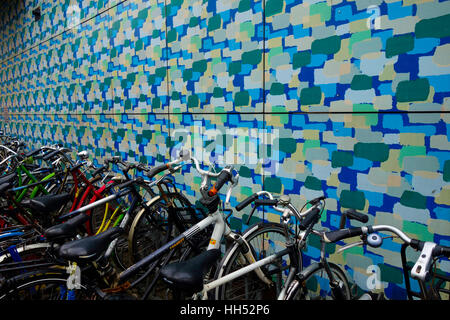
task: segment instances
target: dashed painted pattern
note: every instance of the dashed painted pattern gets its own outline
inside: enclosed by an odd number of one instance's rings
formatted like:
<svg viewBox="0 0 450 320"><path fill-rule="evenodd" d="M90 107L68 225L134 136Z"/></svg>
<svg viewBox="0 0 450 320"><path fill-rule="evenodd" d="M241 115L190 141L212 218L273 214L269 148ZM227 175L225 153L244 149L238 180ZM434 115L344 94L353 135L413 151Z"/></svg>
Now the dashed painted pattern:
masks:
<svg viewBox="0 0 450 320"><path fill-rule="evenodd" d="M314 0L226 0L218 1L196 0L102 1L80 0L28 0L23 2L3 1L0 5L0 103L3 115L2 126L35 145L60 142L76 150L87 149L95 160L118 154L130 161L142 161L152 165L164 162L182 147L191 148L204 163L234 164L240 174L240 184L233 191L232 206L253 193L265 189L277 195L288 194L299 208L307 200L322 194L327 196L327 210L321 219L322 227L333 229L338 227L341 212L347 208L354 208L369 215L369 223L395 225L414 238L450 245L450 143L448 137L450 101L450 1ZM365 291L372 264L379 267L384 291L389 298L405 298L398 240L387 239L381 248L354 248L332 256L332 261L343 265L352 281ZM199 177L190 167L175 179L191 201L198 197ZM312 237L306 252L305 263L319 258L320 244ZM248 209L230 218L233 229L244 230ZM280 221L277 212L260 212L253 220ZM31 10L41 5L42 20L34 22ZM450 272L450 264L444 261L439 265L443 271ZM345 244L341 242L328 249L330 253Z"/></svg>

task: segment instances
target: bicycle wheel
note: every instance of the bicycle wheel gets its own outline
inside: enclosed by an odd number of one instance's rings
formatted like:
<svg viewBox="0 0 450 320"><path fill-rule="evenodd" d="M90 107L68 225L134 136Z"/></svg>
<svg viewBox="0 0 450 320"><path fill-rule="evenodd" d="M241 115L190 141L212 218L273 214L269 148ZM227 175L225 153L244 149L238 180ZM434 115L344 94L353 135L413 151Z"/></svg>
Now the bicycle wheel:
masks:
<svg viewBox="0 0 450 320"><path fill-rule="evenodd" d="M140 201L132 212L129 212L130 215L128 221L124 227L125 231L122 235L119 236L114 249L114 254L116 265L123 270L135 263L132 247L130 249L130 232L133 228L131 223L139 212L145 211L148 206L147 204L152 202L155 197L155 195L151 188L145 183L137 183L136 187L141 197ZM116 199L117 203L116 206L120 205L124 209L128 210L129 206L131 202L130 199ZM111 227L115 224L120 225L122 218L118 218L118 212L112 221L116 221L108 226ZM145 242L145 239L141 239L140 242Z"/></svg>
<svg viewBox="0 0 450 320"><path fill-rule="evenodd" d="M293 283L293 289L288 295L288 300L336 300L336 299L331 290L329 277L324 267L316 264L317 268L310 268L311 272L305 276L301 283L296 279ZM342 270L336 265L332 263L328 263L334 278L338 281L344 295L344 300L351 300L351 290L347 278Z"/></svg>
<svg viewBox="0 0 450 320"><path fill-rule="evenodd" d="M151 202L147 203L146 208L141 210L136 216L133 222L130 230L129 245L132 251L131 255L136 262L150 254L181 233L200 218L192 216L196 213L188 210L191 206L189 200L185 198L181 193L166 193L170 202L175 206L172 212L168 207L167 202L159 196L155 197ZM150 267L138 273L134 278L138 278L148 272L146 276L139 285L139 295L153 300L157 299L170 300L174 298L166 283L158 275L162 266L166 264L187 260L203 251L208 245L212 230L207 228L164 255L159 262L158 261L151 271Z"/></svg>
<svg viewBox="0 0 450 320"><path fill-rule="evenodd" d="M136 216L130 228L129 240L130 255L135 263L148 255L166 243L169 239L178 235L185 230L179 230L175 228L169 215L169 210L166 200L158 196L147 203L146 207L142 208ZM190 206L189 201L179 193L168 193L167 196L176 208L182 208Z"/></svg>
<svg viewBox="0 0 450 320"><path fill-rule="evenodd" d="M438 300L445 300L449 301L450 299L450 278L442 276L441 277L443 278L438 278L436 282L429 290L429 295L431 299Z"/></svg>
<svg viewBox="0 0 450 320"><path fill-rule="evenodd" d="M271 286L262 281L255 271L250 272L243 275L218 287L215 293L216 299L227 300L263 300L276 299L287 277L290 264L290 257L286 255L275 261L261 267L261 270L268 279L272 281ZM260 223L249 229L242 235L251 247L254 256L256 260L260 260L286 248L284 227L280 224L272 223ZM249 264L247 260L242 253L239 244L236 243L227 251L221 262L214 278L218 279L244 267ZM301 266L301 257L298 265Z"/></svg>
<svg viewBox="0 0 450 320"><path fill-rule="evenodd" d="M67 278L68 276L65 270L45 270L43 271L39 271L27 273L15 278L14 284L14 288L10 288L1 294L0 295L0 300L4 301L41 300L96 300L98 297L95 291L83 284L80 285L80 288L72 291L67 290Z"/></svg>
<svg viewBox="0 0 450 320"><path fill-rule="evenodd" d="M38 265L49 261L48 251L51 245L48 243L29 243L31 244L20 245L16 249L15 254L12 254L6 250L3 251L2 255L0 255L0 272L2 276L6 278L10 278L37 268L43 268Z"/></svg>

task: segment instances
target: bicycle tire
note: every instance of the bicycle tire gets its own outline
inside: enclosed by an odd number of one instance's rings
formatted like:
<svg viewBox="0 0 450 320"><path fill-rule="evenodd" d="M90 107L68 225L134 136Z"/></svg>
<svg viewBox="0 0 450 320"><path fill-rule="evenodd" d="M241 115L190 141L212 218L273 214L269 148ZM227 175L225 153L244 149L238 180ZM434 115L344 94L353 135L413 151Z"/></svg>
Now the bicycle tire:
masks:
<svg viewBox="0 0 450 320"><path fill-rule="evenodd" d="M137 213L143 210L143 205L151 202L154 197L154 193L147 183L143 182L136 182L137 189L143 199L139 202L133 211L134 212L130 212L130 217L124 228L125 232L116 239L118 239L114 248L114 256L116 265L119 269L124 270L129 267L134 263L133 257L133 253L130 247L129 248L130 243L129 241L132 224ZM117 205L119 204L117 201Z"/></svg>
<svg viewBox="0 0 450 320"><path fill-rule="evenodd" d="M254 271L245 274L216 288L215 291L215 298L221 300L265 300L276 299L286 279L290 263L288 255L283 257L285 260L278 266L273 263L262 266L261 269L265 275L273 281L274 285L270 286L263 282ZM248 229L242 236L250 245L256 260L260 260L276 252L283 250L279 245L285 243L285 234L284 227L278 223L266 223L260 223ZM242 254L238 243L236 243L228 249L219 265L214 279L218 279L249 264ZM299 267L303 264L299 255ZM268 249L274 249L272 253Z"/></svg>
<svg viewBox="0 0 450 320"><path fill-rule="evenodd" d="M292 284L291 289L286 298L288 300L337 300L331 292L330 281L323 265L319 264L314 264L305 269L305 277L301 279L301 283L296 279ZM344 300L350 300L352 296L350 286L347 277L340 267L333 263L328 263L331 271L336 279L342 284L342 291L344 295Z"/></svg>
<svg viewBox="0 0 450 320"><path fill-rule="evenodd" d="M432 288L430 288L430 294L434 300L445 300L450 301L450 282L445 279L438 279L438 280Z"/></svg>
<svg viewBox="0 0 450 320"><path fill-rule="evenodd" d="M14 278L10 283L14 283L13 287L3 291L0 295L0 301L25 301L48 300L68 300L67 280L68 276L65 270L57 269L47 269L27 273ZM87 286L82 282L79 289L74 290L74 294L73 298L76 300L95 300L99 297L94 290Z"/></svg>
<svg viewBox="0 0 450 320"><path fill-rule="evenodd" d="M44 257L45 255L51 247L51 244L46 242L42 242L40 243L31 243L23 245L18 245L17 252L20 256L23 261L32 259L37 256L40 258ZM10 253L5 253L0 256L0 264L10 263L14 262L12 257Z"/></svg>
<svg viewBox="0 0 450 320"><path fill-rule="evenodd" d="M196 218L191 216L192 212L188 212L188 219L181 217L179 211L172 213L178 217L174 218L167 209L167 205L164 199L159 196L155 196L147 205L147 209L143 208L135 217L130 229L129 238L129 248L132 250L130 254L134 259L135 263L150 254L187 229L194 223ZM139 285L139 291L144 292L149 291L145 296L149 299L157 299L170 300L174 299L171 291L167 285L158 275L162 266L166 264L187 260L203 251L209 244L211 230L208 228L188 240L170 252L171 256L169 259L169 252L163 255L160 261ZM166 193L176 208L182 209L187 207L191 207L190 201L181 194L177 192ZM147 271L143 270L134 277L138 278Z"/></svg>
<svg viewBox="0 0 450 320"><path fill-rule="evenodd" d="M99 230L104 219L106 218L106 222L111 217L115 209L119 206L119 201L118 203L117 199L108 202L109 211L108 215L104 218L106 207L106 203L91 209L86 212L89 216L89 229L91 234L96 234ZM104 197L108 196L113 193L115 193L110 190L121 183L114 181L109 185L101 192L102 196L97 198L96 201L101 199ZM96 190L91 190L81 206L85 206L89 204L94 196ZM84 188L83 192L86 190Z"/></svg>
<svg viewBox="0 0 450 320"><path fill-rule="evenodd" d="M180 230L174 227L173 220L170 219L165 200L161 196L157 196L147 203L147 207L140 210L136 215L130 227L129 240L130 255L135 263L142 259L166 243L170 239L177 236L184 230ZM175 206L181 207L186 206L190 206L190 202L183 196L179 193L169 193L165 195L171 198Z"/></svg>
<svg viewBox="0 0 450 320"><path fill-rule="evenodd" d="M0 257L0 275L6 278L10 278L35 269L42 268L42 263L50 262L52 258L48 254L48 252L51 247L50 243L43 242L41 243L31 243L23 245L19 245L16 249L17 254L20 260L17 260L17 257L13 257L10 253L3 253Z"/></svg>

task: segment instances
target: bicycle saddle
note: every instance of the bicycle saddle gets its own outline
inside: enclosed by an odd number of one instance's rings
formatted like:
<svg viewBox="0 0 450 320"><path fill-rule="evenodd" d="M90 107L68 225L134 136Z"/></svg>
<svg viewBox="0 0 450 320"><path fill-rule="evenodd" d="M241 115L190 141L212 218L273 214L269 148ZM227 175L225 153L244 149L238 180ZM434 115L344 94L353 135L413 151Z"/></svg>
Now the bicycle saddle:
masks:
<svg viewBox="0 0 450 320"><path fill-rule="evenodd" d="M77 228L89 219L89 216L83 213L81 213L63 223L53 226L45 230L44 234L47 240L51 242L55 242L60 240L64 240L76 236L77 232Z"/></svg>
<svg viewBox="0 0 450 320"><path fill-rule="evenodd" d="M97 235L92 236L77 240L76 240L63 244L59 250L59 256L64 259L75 262L85 262L94 261L101 257L108 247L110 243L122 233L123 229L119 227L113 227Z"/></svg>
<svg viewBox="0 0 450 320"><path fill-rule="evenodd" d="M10 183L1 183L0 186L0 194L4 194L5 192L6 191L12 188L12 184Z"/></svg>
<svg viewBox="0 0 450 320"><path fill-rule="evenodd" d="M219 258L221 254L220 249L211 249L203 252L197 256L189 260L176 263L168 264L161 269L161 274L164 280L170 284L174 288L185 292L189 294L193 294L202 290L203 286L203 279L205 274L209 269Z"/></svg>
<svg viewBox="0 0 450 320"><path fill-rule="evenodd" d="M7 183L9 183L11 184L15 179L17 175L16 173L12 173L10 174L5 175L1 177L0 178L0 185Z"/></svg>
<svg viewBox="0 0 450 320"><path fill-rule="evenodd" d="M31 156L33 156L39 153L42 150L39 148L37 149L35 149L28 152L24 154L24 157L27 158Z"/></svg>
<svg viewBox="0 0 450 320"><path fill-rule="evenodd" d="M67 202L71 199L71 195L67 193L63 193L59 194L52 194L36 197L32 199L27 199L21 202L21 205L30 209L35 212L40 213L49 213L58 209Z"/></svg>

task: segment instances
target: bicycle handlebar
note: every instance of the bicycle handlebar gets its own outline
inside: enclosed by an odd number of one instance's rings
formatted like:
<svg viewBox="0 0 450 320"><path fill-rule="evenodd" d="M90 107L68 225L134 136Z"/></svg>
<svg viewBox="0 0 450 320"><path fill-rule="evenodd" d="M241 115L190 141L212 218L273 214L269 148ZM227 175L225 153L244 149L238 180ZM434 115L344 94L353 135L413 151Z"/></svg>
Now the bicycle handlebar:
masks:
<svg viewBox="0 0 450 320"><path fill-rule="evenodd" d="M199 174L203 177L218 177L219 173L215 173L201 169L200 166L198 159L197 159L194 157L190 157L190 158L194 163L194 165Z"/></svg>
<svg viewBox="0 0 450 320"><path fill-rule="evenodd" d="M29 157L36 155L41 151L41 148L37 148L39 149L35 149L28 152L24 155L26 158Z"/></svg>
<svg viewBox="0 0 450 320"><path fill-rule="evenodd" d="M353 228L349 228L341 229L334 231L326 232L323 234L323 238L326 242L331 243L333 243L344 239L353 237L358 236L363 234L363 228L361 227L357 227Z"/></svg>
<svg viewBox="0 0 450 320"><path fill-rule="evenodd" d="M305 230L312 224L317 222L320 217L320 209L316 207L311 211L311 212L304 216L303 221L302 219L299 226L300 230Z"/></svg>
<svg viewBox="0 0 450 320"><path fill-rule="evenodd" d="M363 223L367 223L368 221L368 216L355 210L350 209L346 211L347 217L350 217L348 218L353 219L359 221Z"/></svg>
<svg viewBox="0 0 450 320"><path fill-rule="evenodd" d="M227 166L218 173L208 171L201 169L198 159L190 155L188 151L183 151L179 154L184 160L189 159L194 163L195 168L202 178L201 189L205 189L209 182L209 178L218 178L213 186L207 193L208 197L213 197L218 193L225 183L230 182L233 184L228 188L226 198L226 203L228 202L231 195L231 191L233 187L237 185L239 178L239 174L233 175L233 166Z"/></svg>
<svg viewBox="0 0 450 320"><path fill-rule="evenodd" d="M58 154L66 155L64 154L73 151L67 148L60 148L55 150L54 150L48 153L42 157L42 160L46 161L55 156Z"/></svg>
<svg viewBox="0 0 450 320"><path fill-rule="evenodd" d="M105 165L101 167L96 169L92 174L93 178L94 177L98 175L104 171L105 171L109 168Z"/></svg>
<svg viewBox="0 0 450 320"><path fill-rule="evenodd" d="M429 270L433 257L444 256L450 259L450 247L438 245L433 242L427 242L409 238L407 235L397 228L389 225L375 225L373 226L367 226L343 229L327 232L321 234L323 241L330 243L357 236L369 234L380 231L388 231L395 234L404 241L404 243L421 252L417 261L411 270L411 276L416 279L426 281L429 274Z"/></svg>
<svg viewBox="0 0 450 320"><path fill-rule="evenodd" d="M60 152L58 151L60 150L55 150L53 151L52 151L48 153L43 156L42 155L42 160L46 161L53 157Z"/></svg>
<svg viewBox="0 0 450 320"><path fill-rule="evenodd" d="M300 223L299 226L300 230L305 230L312 224L316 223L320 217L321 211L322 208L319 205L323 199L324 201L326 197L322 196L318 197L307 202L313 206L306 211L302 213L298 212L290 203L289 197L283 196L278 199L274 199L270 193L266 191L262 191L253 194L248 197L241 202L235 207L237 211L240 211L251 203L255 204L247 220L247 224L258 206L273 206L277 210L283 212L283 215L286 211L290 215L296 217ZM262 194L268 195L269 199L261 199L257 198ZM286 208L284 209L277 207L279 205Z"/></svg>
<svg viewBox="0 0 450 320"><path fill-rule="evenodd" d="M147 171L147 176L150 178L152 178L159 173L164 171L170 168L169 164L164 164L154 167L151 168L151 169Z"/></svg>
<svg viewBox="0 0 450 320"><path fill-rule="evenodd" d="M223 187L224 184L232 180L231 168L228 167L221 170L217 178L216 182L211 189L211 190L208 191L208 195L212 197L213 196L217 194L219 190Z"/></svg>
<svg viewBox="0 0 450 320"><path fill-rule="evenodd" d="M258 194L256 193L254 193L241 202L235 207L237 211L240 211L246 207L258 198Z"/></svg>

